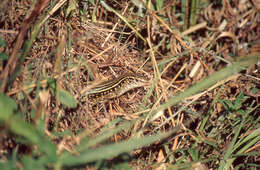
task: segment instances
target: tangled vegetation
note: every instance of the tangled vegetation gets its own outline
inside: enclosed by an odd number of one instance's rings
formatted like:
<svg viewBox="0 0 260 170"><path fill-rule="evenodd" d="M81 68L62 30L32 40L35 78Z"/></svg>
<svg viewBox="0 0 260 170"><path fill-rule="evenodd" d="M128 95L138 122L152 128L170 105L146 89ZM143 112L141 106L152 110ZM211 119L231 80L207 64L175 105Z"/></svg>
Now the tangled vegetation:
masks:
<svg viewBox="0 0 260 170"><path fill-rule="evenodd" d="M2 0L0 4L0 152L0 169L145 169L260 169L260 163L260 102L260 2L256 0L219 0L215 1L203 0L182 1L178 0L84 0L37 0L15 1ZM111 86L117 78L127 73L142 75L147 80L146 85L131 89L127 92L110 100L90 101L86 94L96 85L108 80L107 87Z"/></svg>

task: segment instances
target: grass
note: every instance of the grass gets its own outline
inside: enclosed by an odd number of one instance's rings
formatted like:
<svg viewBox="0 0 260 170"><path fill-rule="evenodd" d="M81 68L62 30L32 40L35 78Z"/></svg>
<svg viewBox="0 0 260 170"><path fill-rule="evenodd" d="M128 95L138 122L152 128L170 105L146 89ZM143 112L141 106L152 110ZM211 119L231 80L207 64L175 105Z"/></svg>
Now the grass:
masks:
<svg viewBox="0 0 260 170"><path fill-rule="evenodd" d="M259 169L260 118L259 89L259 65L260 57L258 17L255 1L232 2L190 1L134 1L51 1L46 0L34 2L4 1L0 4L5 6L0 13L0 130L0 169L156 169ZM137 72L149 78L149 86L132 90L120 97L107 102L90 103L84 94L95 82L116 77L126 72Z"/></svg>

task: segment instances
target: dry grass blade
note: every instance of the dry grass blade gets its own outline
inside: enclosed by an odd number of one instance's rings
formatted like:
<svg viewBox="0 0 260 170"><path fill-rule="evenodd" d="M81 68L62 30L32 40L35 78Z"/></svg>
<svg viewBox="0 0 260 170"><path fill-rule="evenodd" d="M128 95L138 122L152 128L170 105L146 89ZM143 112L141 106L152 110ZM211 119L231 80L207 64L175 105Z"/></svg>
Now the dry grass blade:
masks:
<svg viewBox="0 0 260 170"><path fill-rule="evenodd" d="M32 12L28 18L24 20L24 21L21 27L19 34L17 38L11 54L7 64L4 70L0 76L0 77L2 80L1 88L0 89L2 93L4 93L8 79L8 75L11 75L13 72L19 59L18 57L17 59L17 54L18 50L22 47L24 40L24 38L28 30L32 25L36 18L48 4L49 2L49 0L39 0L35 5Z"/></svg>
<svg viewBox="0 0 260 170"><path fill-rule="evenodd" d="M88 1L66 0L12 1L2 0L0 10L0 120L1 124L0 145L1 169L47 169L69 169L77 167L84 169L197 169L257 169L259 153L259 103L260 85L259 44L260 22L259 3L255 0L231 1L206 1L196 0L190 1L176 0L172 1L154 0Z"/></svg>
<svg viewBox="0 0 260 170"><path fill-rule="evenodd" d="M101 4L108 10L113 12L121 19L134 31L137 36L141 38L144 42L146 42L145 38L128 22L127 19L116 11L105 3L104 1L101 1Z"/></svg>

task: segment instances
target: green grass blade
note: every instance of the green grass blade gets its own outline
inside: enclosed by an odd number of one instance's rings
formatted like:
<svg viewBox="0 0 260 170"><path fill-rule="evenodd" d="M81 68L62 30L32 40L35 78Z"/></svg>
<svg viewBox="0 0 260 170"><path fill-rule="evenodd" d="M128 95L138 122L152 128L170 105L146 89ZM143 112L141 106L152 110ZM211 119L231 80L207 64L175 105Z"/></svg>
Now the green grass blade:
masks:
<svg viewBox="0 0 260 170"><path fill-rule="evenodd" d="M175 130L165 133L159 133L155 135L144 137L139 139L135 138L125 141L113 144L111 144L101 147L94 149L85 150L81 152L79 156L75 156L68 153L61 155L59 162L64 165L71 166L100 160L105 159L109 159L124 153L130 152L136 149L146 146L155 142L163 139L169 137L172 133L176 131L177 130Z"/></svg>
<svg viewBox="0 0 260 170"><path fill-rule="evenodd" d="M127 24L127 26L133 30L137 36L143 40L145 43L146 41L146 39L132 26L127 20L127 19L115 10L109 6L103 1L100 1L103 7L105 7L108 11L112 11L114 13Z"/></svg>
<svg viewBox="0 0 260 170"><path fill-rule="evenodd" d="M20 135L24 137L32 143L37 145L39 149L39 150L43 151L49 155L50 160L56 160L56 149L54 145L48 140L44 138L42 134L37 131L33 126L23 121L23 118L19 115L21 114L14 114L14 113L17 108L17 106L15 102L10 98L0 93L0 122L5 122L5 125L14 133L18 135Z"/></svg>
<svg viewBox="0 0 260 170"><path fill-rule="evenodd" d="M221 81L238 73L247 67L251 64L253 64L260 60L260 55L258 52L258 54L251 56L246 57L242 60L231 65L215 73L206 79L199 82L183 92L184 93L179 93L173 97L168 100L168 102L163 104L154 111L152 112L153 114L166 109L169 107L174 105L182 101L186 98L202 91L212 86L218 82Z"/></svg>

